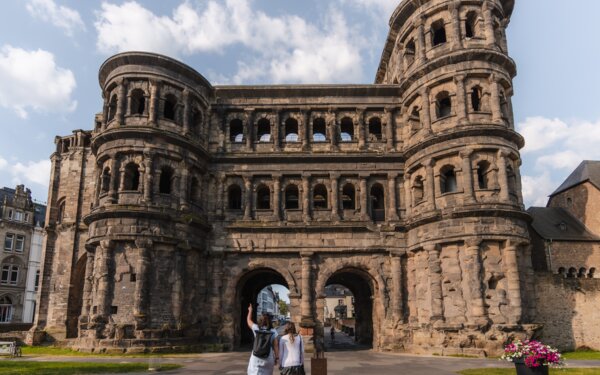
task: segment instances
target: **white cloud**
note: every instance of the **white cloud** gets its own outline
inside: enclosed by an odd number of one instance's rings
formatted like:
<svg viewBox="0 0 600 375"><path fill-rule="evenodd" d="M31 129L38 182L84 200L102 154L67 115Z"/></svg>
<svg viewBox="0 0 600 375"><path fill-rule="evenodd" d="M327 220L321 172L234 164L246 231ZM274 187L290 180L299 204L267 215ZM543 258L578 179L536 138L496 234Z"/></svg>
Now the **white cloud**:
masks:
<svg viewBox="0 0 600 375"><path fill-rule="evenodd" d="M526 206L540 206L545 207L547 203L548 197L558 186L551 176L549 172L547 170L541 174L536 176L522 175L522 188L523 196Z"/></svg>
<svg viewBox="0 0 600 375"><path fill-rule="evenodd" d="M76 108L77 102L72 100L71 96L76 86L74 74L69 70L57 66L52 53L39 49L34 51L30 51L6 45L0 49L0 106L14 110L22 118L27 118L29 109L39 112L71 112Z"/></svg>
<svg viewBox="0 0 600 375"><path fill-rule="evenodd" d="M29 13L34 17L50 23L59 28L65 31L68 36L72 36L76 29L85 30L85 25L79 13L75 10L62 5L58 5L52 0L29 0L26 6Z"/></svg>
<svg viewBox="0 0 600 375"><path fill-rule="evenodd" d="M399 0L340 0L342 4L348 4L365 9L372 12L373 15L388 17L390 17L399 4Z"/></svg>
<svg viewBox="0 0 600 375"><path fill-rule="evenodd" d="M525 137L525 146L522 152L524 153L536 151L553 146L558 141L564 138L568 133L568 125L564 122L558 119L549 119L542 117L532 117L526 118L525 122L518 124L518 131Z"/></svg>
<svg viewBox="0 0 600 375"><path fill-rule="evenodd" d="M290 15L271 16L251 8L251 0L227 0L223 2L211 0L201 9L194 8L190 3L184 2L174 9L172 16L158 16L135 1L131 1L118 5L105 2L98 13L95 25L98 33L97 48L103 53L109 54L129 50L138 50L162 53L169 55L191 54L200 52L221 53L228 47L242 47L250 51L244 61L238 64L238 71L230 81L234 83L244 83L268 80L277 83L288 82L315 83L360 80L362 75L361 50L369 45L346 22L341 13L332 8L320 25L311 23L298 16Z"/></svg>
<svg viewBox="0 0 600 375"><path fill-rule="evenodd" d="M47 188L49 184L51 164L50 160L44 159L36 162L34 161L29 161L24 163L18 162L10 164L0 156L0 172L7 173L10 177L13 185L22 184L28 185L34 183L43 186Z"/></svg>

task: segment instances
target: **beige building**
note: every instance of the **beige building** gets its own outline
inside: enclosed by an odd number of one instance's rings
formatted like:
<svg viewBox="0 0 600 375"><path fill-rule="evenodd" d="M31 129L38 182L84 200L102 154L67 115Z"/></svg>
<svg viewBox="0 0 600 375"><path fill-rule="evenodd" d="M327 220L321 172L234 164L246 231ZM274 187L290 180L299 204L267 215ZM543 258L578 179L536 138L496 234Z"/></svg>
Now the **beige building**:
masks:
<svg viewBox="0 0 600 375"><path fill-rule="evenodd" d="M5 187L0 190L0 237L3 241L2 251L0 255L0 265L1 269L0 280L0 323L15 323L32 322L33 311L27 311L26 317L24 313L26 288L29 266L29 259L36 223L43 225L45 210L44 206L34 203L31 198L31 192L22 185L18 185L15 190ZM30 309L29 304L26 309Z"/></svg>
<svg viewBox="0 0 600 375"><path fill-rule="evenodd" d="M325 288L325 298L324 315L325 319L353 319L355 315L354 306L354 298L350 290L340 285L330 285Z"/></svg>
<svg viewBox="0 0 600 375"><path fill-rule="evenodd" d="M72 337L74 346L83 350L144 350L149 346L167 349L211 341L232 349L252 337L245 324L246 307L266 285L281 284L290 290L290 315L307 337L322 337L327 285L340 284L351 290L355 299L356 333L362 342L378 350L481 355L498 352L510 337L530 337L539 326L532 324L535 315L534 282L527 225L529 218L523 207L519 166L523 139L514 129L511 102L516 65L509 56L505 31L515 4L512 0L402 1L394 11L374 85L214 86L197 71L169 57L132 51L111 57L100 67L99 82L104 102L93 129L74 131L72 135L56 138L49 193L42 288L37 319L30 341L40 341L45 333L57 341Z"/></svg>

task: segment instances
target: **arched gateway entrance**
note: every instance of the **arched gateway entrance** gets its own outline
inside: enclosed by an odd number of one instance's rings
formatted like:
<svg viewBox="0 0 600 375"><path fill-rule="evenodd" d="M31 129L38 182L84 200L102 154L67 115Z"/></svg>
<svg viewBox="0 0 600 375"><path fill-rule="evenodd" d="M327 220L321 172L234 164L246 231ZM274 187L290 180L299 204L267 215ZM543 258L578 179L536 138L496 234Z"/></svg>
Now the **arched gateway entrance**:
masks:
<svg viewBox="0 0 600 375"><path fill-rule="evenodd" d="M348 267L340 270L331 275L327 280L325 286L334 285L341 285L349 289L353 296L354 300L353 309L353 319L349 319L345 324L354 326L355 341L363 346L373 347L374 328L373 323L373 302L375 294L374 283L369 274L364 271L357 268Z"/></svg>
<svg viewBox="0 0 600 375"><path fill-rule="evenodd" d="M289 289L288 284L283 276L273 269L267 268L261 268L250 271L239 280L236 292L237 292L236 300L239 305L235 307L239 312L237 323L235 327L235 347L252 344L253 337L252 333L248 328L246 322L248 304L252 303L255 304L259 293L266 287L273 284L279 284ZM253 320L256 321L256 307L255 305Z"/></svg>

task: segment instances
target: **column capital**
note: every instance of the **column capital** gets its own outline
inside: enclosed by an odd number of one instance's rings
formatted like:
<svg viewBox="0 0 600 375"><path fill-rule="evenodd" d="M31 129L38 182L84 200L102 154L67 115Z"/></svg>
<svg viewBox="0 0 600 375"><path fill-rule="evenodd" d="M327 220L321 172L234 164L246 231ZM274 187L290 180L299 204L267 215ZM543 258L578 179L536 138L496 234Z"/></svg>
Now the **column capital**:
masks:
<svg viewBox="0 0 600 375"><path fill-rule="evenodd" d="M100 243L100 247L106 250L111 250L114 248L115 244L116 243L112 240L108 240L108 239L106 240L101 240Z"/></svg>
<svg viewBox="0 0 600 375"><path fill-rule="evenodd" d="M144 238L140 238L135 240L135 244L137 248L141 248L145 249L150 248L153 246L153 241L149 239Z"/></svg>
<svg viewBox="0 0 600 375"><path fill-rule="evenodd" d="M439 253L441 250L441 246L438 244L427 244L423 246L423 250L429 253Z"/></svg>
<svg viewBox="0 0 600 375"><path fill-rule="evenodd" d="M465 159L470 158L474 151L473 149L468 148L459 152L459 156L463 159Z"/></svg>
<svg viewBox="0 0 600 375"><path fill-rule="evenodd" d="M482 241L480 238L470 238L464 241L464 242L467 248L480 248Z"/></svg>
<svg viewBox="0 0 600 375"><path fill-rule="evenodd" d="M392 259L400 258L406 255L407 255L407 251L403 250L390 250L390 257L392 257Z"/></svg>
<svg viewBox="0 0 600 375"><path fill-rule="evenodd" d="M425 160L423 164L427 167L431 167L435 166L436 163L434 159L432 158L428 158L430 159Z"/></svg>
<svg viewBox="0 0 600 375"><path fill-rule="evenodd" d="M466 78L467 77L466 74L458 74L454 76L454 82L459 83L464 83L464 81Z"/></svg>
<svg viewBox="0 0 600 375"><path fill-rule="evenodd" d="M306 251L302 251L304 252L300 252L300 255L303 261L305 261L309 260L314 256L314 252Z"/></svg>
<svg viewBox="0 0 600 375"><path fill-rule="evenodd" d="M339 179L341 175L338 173L330 173L329 176L330 174L330 179L334 179L337 180Z"/></svg>

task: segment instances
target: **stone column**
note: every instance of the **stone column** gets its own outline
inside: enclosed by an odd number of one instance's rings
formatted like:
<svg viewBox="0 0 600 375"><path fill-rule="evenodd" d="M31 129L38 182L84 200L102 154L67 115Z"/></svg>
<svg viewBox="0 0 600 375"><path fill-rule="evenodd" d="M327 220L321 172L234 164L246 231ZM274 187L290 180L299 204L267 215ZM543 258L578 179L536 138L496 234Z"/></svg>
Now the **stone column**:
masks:
<svg viewBox="0 0 600 375"><path fill-rule="evenodd" d="M367 184L369 176L360 176L360 210L361 220L369 220L368 205L368 188Z"/></svg>
<svg viewBox="0 0 600 375"><path fill-rule="evenodd" d="M429 89L426 87L420 90L420 95L422 103L421 113L420 120L421 120L423 129L426 133L431 134L432 132L431 116L430 107Z"/></svg>
<svg viewBox="0 0 600 375"><path fill-rule="evenodd" d="M275 109L275 118L273 122L274 122L272 129L273 129L273 149L276 153L277 152L281 151L281 144L280 129L282 125L281 122L281 110L283 110L279 107Z"/></svg>
<svg viewBox="0 0 600 375"><path fill-rule="evenodd" d="M518 199L518 203L522 205L524 201L523 202L522 182L520 170L520 165L521 167L522 163L521 159L518 159L516 165L517 163L517 166L514 171L515 175L516 183L516 191Z"/></svg>
<svg viewBox="0 0 600 375"><path fill-rule="evenodd" d="M466 149L468 150L461 151L459 155L460 155L462 162L462 173L464 190L465 200L466 203L473 203L476 201L474 193L471 160L471 156L473 151L470 149Z"/></svg>
<svg viewBox="0 0 600 375"><path fill-rule="evenodd" d="M251 152L254 148L253 137L254 130L253 132L254 126L254 110L253 108L251 109L245 109L247 123L244 129L246 140L246 150Z"/></svg>
<svg viewBox="0 0 600 375"><path fill-rule="evenodd" d="M520 277L518 265L517 246L507 241L506 247L503 250L503 256L502 258L504 271L507 279L508 289L507 294L509 301L510 311L509 322L512 324L518 324L521 322L522 314L522 305L520 283Z"/></svg>
<svg viewBox="0 0 600 375"><path fill-rule="evenodd" d="M416 272L417 274L416 265L416 257L414 252L407 252L407 278L408 282L407 289L408 297L407 295L408 305L408 313L409 317L408 322L409 324L414 325L418 324L419 320L418 308L417 304L416 279Z"/></svg>
<svg viewBox="0 0 600 375"><path fill-rule="evenodd" d="M183 90L183 107L184 105L183 114L183 130L184 134L188 135L190 132L190 117L191 111L190 94L188 89L187 88Z"/></svg>
<svg viewBox="0 0 600 375"><path fill-rule="evenodd" d="M186 162L184 159L183 166L181 171L180 186L180 209L185 210L189 210L190 206L189 203L191 200L190 192L189 171L186 166Z"/></svg>
<svg viewBox="0 0 600 375"><path fill-rule="evenodd" d="M172 311L174 319L178 323L182 323L183 311L183 302L185 266L185 260L186 258L185 249L179 248L175 250L174 259L174 268L173 270L174 280L172 288Z"/></svg>
<svg viewBox="0 0 600 375"><path fill-rule="evenodd" d="M402 253L396 252L391 252L392 280L393 285L392 290L392 308L394 320L399 321L403 321L403 301L402 278L402 274L401 259Z"/></svg>
<svg viewBox="0 0 600 375"><path fill-rule="evenodd" d="M303 175L302 178L302 217L305 222L310 220L310 175Z"/></svg>
<svg viewBox="0 0 600 375"><path fill-rule="evenodd" d="M421 19L417 20L415 25L418 31L417 32L417 58L422 65L426 60L426 45L424 25L424 21L421 17Z"/></svg>
<svg viewBox="0 0 600 375"><path fill-rule="evenodd" d="M309 112L305 110L301 111L302 117L302 126L300 126L299 131L299 135L301 139L302 145L302 150L304 151L308 151L310 142L309 139L310 132L309 128L310 124L309 123Z"/></svg>
<svg viewBox="0 0 600 375"><path fill-rule="evenodd" d="M111 173L110 180L109 192L108 194L110 198L109 199L111 203L116 203L117 201L117 192L115 189L116 184L118 180L117 179L119 175L117 168L118 163L117 156L116 154L111 156L111 164L110 169Z"/></svg>
<svg viewBox="0 0 600 375"><path fill-rule="evenodd" d="M223 173L219 173L217 176L217 183L216 190L217 188L216 201L216 214L221 217L224 213L224 193L226 180L227 176Z"/></svg>
<svg viewBox="0 0 600 375"><path fill-rule="evenodd" d="M91 313L92 300L93 284L94 267L95 255L95 250L91 249L86 249L86 266L84 280L83 293L82 316L87 319Z"/></svg>
<svg viewBox="0 0 600 375"><path fill-rule="evenodd" d="M466 276L469 280L470 296L470 317L473 324L477 326L487 324L484 295L484 290L482 284L480 252L480 245L481 241L478 239L470 239L465 242L465 252L467 260L465 267Z"/></svg>
<svg viewBox="0 0 600 375"><path fill-rule="evenodd" d="M493 74L489 79L490 85L490 89L491 95L490 102L492 114L492 122L499 124L504 124L501 107L500 100L500 90L498 80Z"/></svg>
<svg viewBox="0 0 600 375"><path fill-rule="evenodd" d="M274 218L277 222L282 220L281 199L281 175L273 175L273 204Z"/></svg>
<svg viewBox="0 0 600 375"><path fill-rule="evenodd" d="M125 123L126 99L127 99L126 92L126 82L123 78L119 84L117 94L117 100L116 117L120 125L124 125Z"/></svg>
<svg viewBox="0 0 600 375"><path fill-rule="evenodd" d="M226 144L230 144L230 135L228 131L227 116L225 110L222 108L218 108L216 112L217 112L218 124L217 128L218 134L218 152L225 152ZM212 121L209 121L207 128L212 126Z"/></svg>
<svg viewBox="0 0 600 375"><path fill-rule="evenodd" d="M432 210L436 210L435 191L435 185L434 170L435 162L433 159L429 159L425 162L426 172L426 182L425 193L426 201Z"/></svg>
<svg viewBox="0 0 600 375"><path fill-rule="evenodd" d="M100 130L102 131L106 130L109 108L109 100L108 93L104 93L102 94L103 100L103 114L101 128Z"/></svg>
<svg viewBox="0 0 600 375"><path fill-rule="evenodd" d="M118 192L120 193L125 190L125 185L126 179L125 168L123 164L120 169L119 167L119 185Z"/></svg>
<svg viewBox="0 0 600 375"><path fill-rule="evenodd" d="M486 46L489 48L493 48L495 44L495 37L494 30L492 9L492 5L490 4L491 0L484 1L483 6L484 33L486 40Z"/></svg>
<svg viewBox="0 0 600 375"><path fill-rule="evenodd" d="M138 250L138 257L136 265L136 279L134 299L134 315L136 322L136 330L140 330L146 328L149 323L150 292L151 266L151 261L150 256L153 245L152 240L143 239L139 239L134 242Z"/></svg>
<svg viewBox="0 0 600 375"><path fill-rule="evenodd" d="M153 175L152 164L153 154L144 152L144 168L145 170L143 183L144 185L144 201L147 203L151 203L153 194L152 195L153 179Z"/></svg>
<svg viewBox="0 0 600 375"><path fill-rule="evenodd" d="M444 320L443 305L442 282L442 272L440 256L440 248L436 245L426 245L424 248L428 255L429 280L431 297L431 315L430 320L433 322Z"/></svg>
<svg viewBox="0 0 600 375"><path fill-rule="evenodd" d="M212 334L217 336L219 331L219 327L222 320L222 308L221 304L222 300L221 296L222 294L223 264L223 253L211 253L212 263L210 302L210 309L211 319L210 319Z"/></svg>
<svg viewBox="0 0 600 375"><path fill-rule="evenodd" d="M498 181L500 189L500 201L504 203L510 203L510 196L508 180L507 171L506 156L507 156L505 152L501 150L497 154Z"/></svg>
<svg viewBox="0 0 600 375"><path fill-rule="evenodd" d="M459 124L465 124L468 122L467 101L465 89L465 81L466 75L458 75L454 77L456 88L456 112L458 119Z"/></svg>
<svg viewBox="0 0 600 375"><path fill-rule="evenodd" d="M333 151L337 150L338 146L338 129L337 118L336 114L331 112L331 109L329 113L329 118L327 122L329 126L330 142L330 147L332 151Z"/></svg>
<svg viewBox="0 0 600 375"><path fill-rule="evenodd" d="M396 181L397 175L390 173L388 176L388 197L387 201L388 205L388 210L387 219L393 221L398 220L398 213L396 189Z"/></svg>
<svg viewBox="0 0 600 375"><path fill-rule="evenodd" d="M244 176L243 179L244 179L245 193L246 198L245 201L244 220L251 220L252 218L252 197L253 193L252 188L252 177L250 176Z"/></svg>
<svg viewBox="0 0 600 375"><path fill-rule="evenodd" d="M364 150L366 147L366 131L365 127L367 126L365 123L365 108L357 108L356 110L356 114L358 121L358 144L359 150Z"/></svg>
<svg viewBox="0 0 600 375"><path fill-rule="evenodd" d="M156 125L157 123L159 107L158 101L159 99L159 86L158 82L154 80L150 80L150 92L149 115L149 123L152 125Z"/></svg>
<svg viewBox="0 0 600 375"><path fill-rule="evenodd" d="M404 181L405 204L406 216L406 218L410 218L412 214L412 209L413 201L411 185L411 175L407 173L405 173L403 177Z"/></svg>
<svg viewBox="0 0 600 375"><path fill-rule="evenodd" d="M103 183L102 178L103 180L103 166L98 164L98 160L96 160L95 167L95 177L94 181L96 181L96 184L94 194L94 200L93 207L98 207L99 205L101 190Z"/></svg>
<svg viewBox="0 0 600 375"><path fill-rule="evenodd" d="M330 174L331 184L331 197L332 221L337 221L341 220L339 212L340 205L339 202L339 174Z"/></svg>
<svg viewBox="0 0 600 375"><path fill-rule="evenodd" d="M98 268L95 277L98 281L96 293L97 303L97 314L104 319L108 319L109 314L110 315L112 291L114 286L114 276L112 268L113 258L114 242L109 240L102 240L96 251L100 258L99 259Z"/></svg>
<svg viewBox="0 0 600 375"><path fill-rule="evenodd" d="M302 266L302 285L301 308L301 316L303 322L313 322L314 318L312 313L311 304L311 292L312 288L311 277L312 260L313 252L301 252Z"/></svg>
<svg viewBox="0 0 600 375"><path fill-rule="evenodd" d="M461 24L459 11L460 9L460 0L450 4L449 7L449 11L451 15L452 35L451 34L452 42L452 49L454 50L463 48L463 45L461 35Z"/></svg>
<svg viewBox="0 0 600 375"><path fill-rule="evenodd" d="M385 107L386 125L385 131L386 137L386 148L388 152L395 151L394 142L394 113L395 109L387 107L386 109Z"/></svg>

